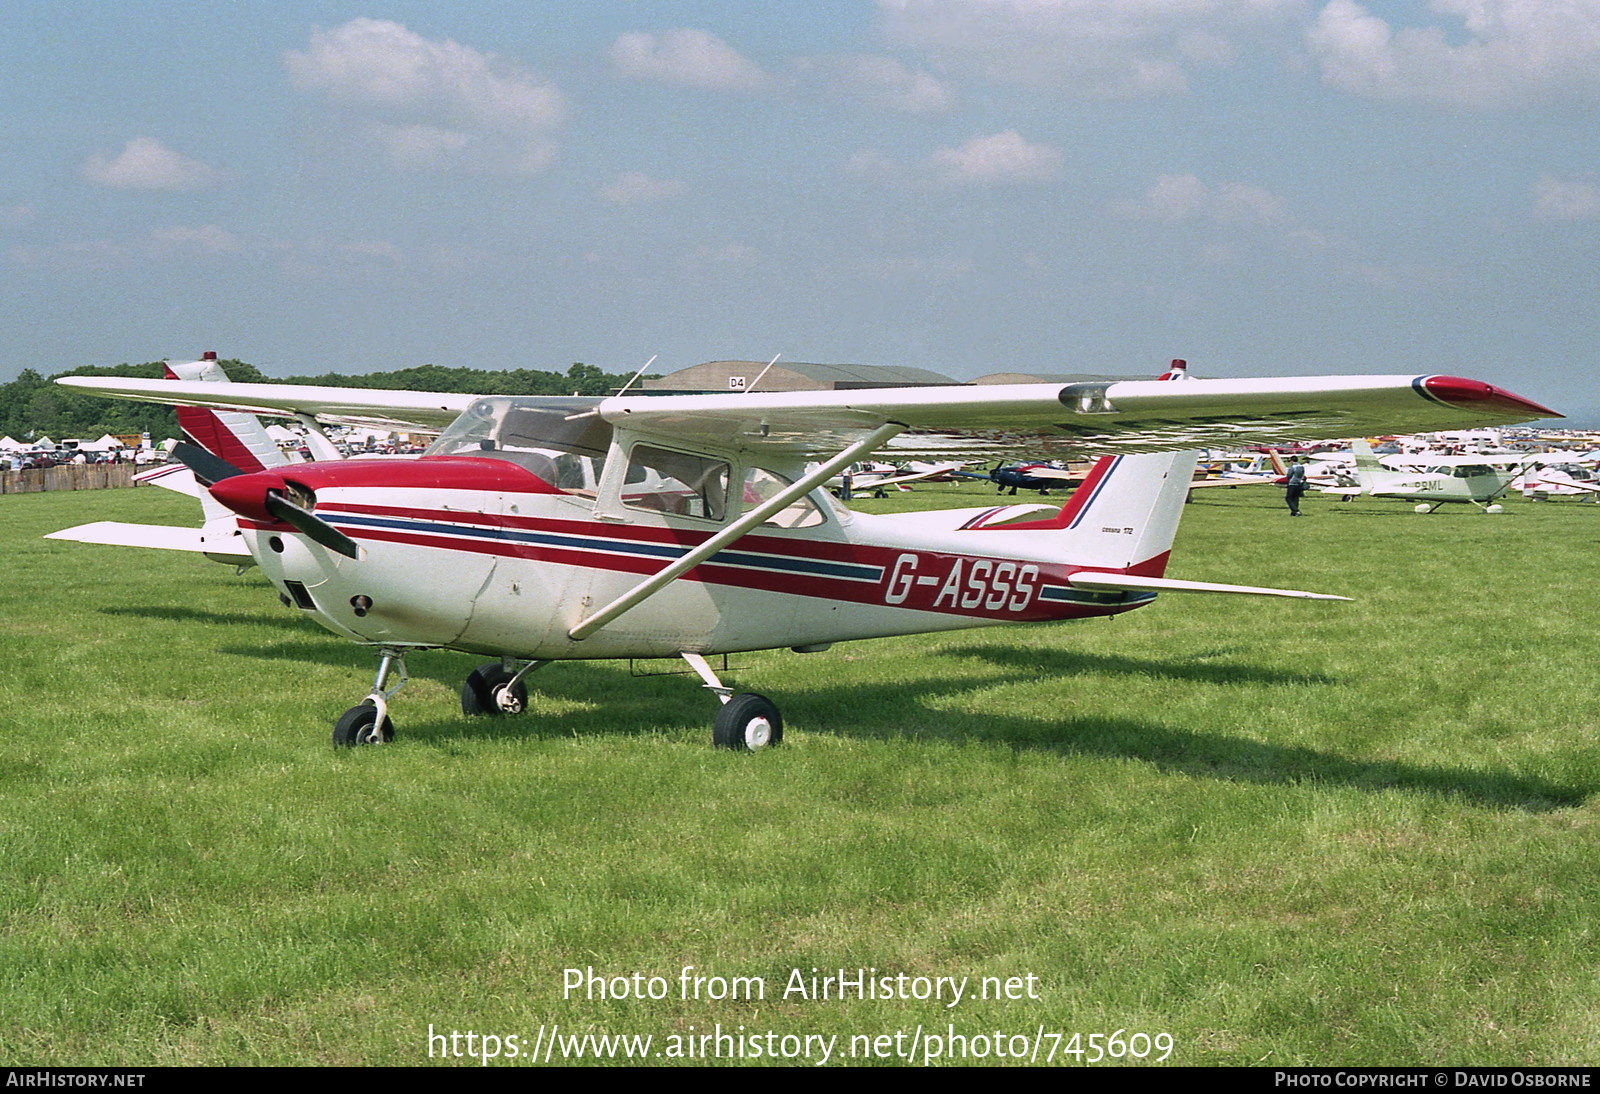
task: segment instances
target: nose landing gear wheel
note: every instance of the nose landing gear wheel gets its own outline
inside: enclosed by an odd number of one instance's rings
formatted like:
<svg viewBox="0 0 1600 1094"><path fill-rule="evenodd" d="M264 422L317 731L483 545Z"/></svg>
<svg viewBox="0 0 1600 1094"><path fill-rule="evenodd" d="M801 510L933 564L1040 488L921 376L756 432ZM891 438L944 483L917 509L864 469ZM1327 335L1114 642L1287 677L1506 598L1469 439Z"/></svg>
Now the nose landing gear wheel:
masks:
<svg viewBox="0 0 1600 1094"><path fill-rule="evenodd" d="M718 711L713 724L713 744L718 747L744 751L754 751L779 744L782 738L782 720L775 705L764 696L754 693L740 693L732 696Z"/></svg>
<svg viewBox="0 0 1600 1094"><path fill-rule="evenodd" d="M380 727L377 722L377 709L370 703L364 702L345 712L337 721L333 731L332 742L335 747L352 747L362 745L388 743L394 738L393 722L385 715Z"/></svg>
<svg viewBox="0 0 1600 1094"><path fill-rule="evenodd" d="M512 682L516 674L497 661L478 666L468 674L461 690L461 708L464 715L471 716L521 714L527 707L527 688L520 679Z"/></svg>

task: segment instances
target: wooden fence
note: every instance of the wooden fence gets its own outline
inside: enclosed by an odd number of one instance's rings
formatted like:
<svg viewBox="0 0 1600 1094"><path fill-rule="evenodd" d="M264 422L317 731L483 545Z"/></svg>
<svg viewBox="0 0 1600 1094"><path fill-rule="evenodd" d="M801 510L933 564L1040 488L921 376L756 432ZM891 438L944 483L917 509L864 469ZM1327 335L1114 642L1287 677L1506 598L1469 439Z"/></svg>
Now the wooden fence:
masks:
<svg viewBox="0 0 1600 1094"><path fill-rule="evenodd" d="M139 468L131 463L107 464L64 465L56 467L21 470L0 470L0 494L69 490L98 489L133 486L132 477Z"/></svg>

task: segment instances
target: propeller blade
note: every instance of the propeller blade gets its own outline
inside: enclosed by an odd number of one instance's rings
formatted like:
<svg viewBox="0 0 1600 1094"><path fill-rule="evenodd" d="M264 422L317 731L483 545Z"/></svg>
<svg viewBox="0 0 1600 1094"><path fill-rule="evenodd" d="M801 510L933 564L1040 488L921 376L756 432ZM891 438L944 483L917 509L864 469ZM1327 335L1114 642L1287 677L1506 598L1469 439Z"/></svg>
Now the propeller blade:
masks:
<svg viewBox="0 0 1600 1094"><path fill-rule="evenodd" d="M226 479L244 474L244 472L227 461L198 446L181 440L173 448L172 455L193 472L197 480L207 486Z"/></svg>
<svg viewBox="0 0 1600 1094"><path fill-rule="evenodd" d="M265 509L275 518L291 525L316 542L347 557L354 559L359 558L359 548L355 542L309 511L290 501L276 490L268 490L265 496Z"/></svg>

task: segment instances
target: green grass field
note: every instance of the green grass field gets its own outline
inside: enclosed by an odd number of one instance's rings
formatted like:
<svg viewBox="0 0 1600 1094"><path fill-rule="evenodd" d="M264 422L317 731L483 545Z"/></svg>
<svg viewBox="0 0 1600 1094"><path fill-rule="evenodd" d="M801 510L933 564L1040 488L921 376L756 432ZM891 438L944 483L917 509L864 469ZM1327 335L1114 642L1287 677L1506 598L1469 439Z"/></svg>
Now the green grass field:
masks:
<svg viewBox="0 0 1600 1094"><path fill-rule="evenodd" d="M188 500L152 490L0 497L0 731L0 1065L429 1064L428 1029L523 1037L521 1063L541 1032L653 1035L652 1054L713 1030L834 1038L832 1063L850 1063L851 1038L949 1029L995 1047L1055 1033L1056 1064L1088 1061L1091 1034L1170 1034L1172 1064L1593 1064L1600 1056L1600 816L1597 708L1600 505L1508 501L1503 516L1309 497L1306 519L1287 520L1278 490L1208 490L1189 507L1168 576L1341 592L1350 604L1171 595L1118 620L982 630L734 657L733 684L772 696L788 723L782 748L747 756L709 747L713 699L688 675L630 678L627 664L556 664L533 677L532 712L515 720L465 720L455 694L474 657L416 654L393 746L334 752L330 724L370 686L374 658L285 611L260 578L182 555L42 541L42 533L95 518L189 523ZM784 998L792 969L971 978L963 1002ZM663 1000L564 998L564 969L589 967L606 976L662 976ZM683 1000L678 975L689 965L701 976L763 978L764 1000ZM980 484L925 488L861 508L987 504L993 493ZM974 999L981 977L1032 977L1038 999Z"/></svg>

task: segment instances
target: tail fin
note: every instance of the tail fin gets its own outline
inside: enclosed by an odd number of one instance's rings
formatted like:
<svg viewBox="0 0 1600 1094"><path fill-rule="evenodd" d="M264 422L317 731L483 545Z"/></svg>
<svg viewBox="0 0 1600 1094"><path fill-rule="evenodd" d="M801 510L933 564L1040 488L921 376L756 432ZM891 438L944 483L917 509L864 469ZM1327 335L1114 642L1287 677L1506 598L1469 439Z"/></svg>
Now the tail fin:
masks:
<svg viewBox="0 0 1600 1094"><path fill-rule="evenodd" d="M271 438L258 418L252 414L192 407L176 407L179 425L192 442L246 472L256 472L291 462ZM215 352L207 351L199 361L166 365L167 378L227 383L228 377L217 361Z"/></svg>
<svg viewBox="0 0 1600 1094"><path fill-rule="evenodd" d="M1083 485L1070 498L1061 515L1067 539L1062 552L1075 563L1158 577L1164 572L1199 456L1195 451L1103 457Z"/></svg>
<svg viewBox="0 0 1600 1094"><path fill-rule="evenodd" d="M1063 533L1059 553L1075 564L1159 577L1164 571L1200 454L1192 451L1100 457L1057 515L1047 519L999 526L994 530L1051 530Z"/></svg>
<svg viewBox="0 0 1600 1094"><path fill-rule="evenodd" d="M1376 488L1376 474L1387 470L1378 460L1369 443L1364 439L1357 438L1351 444L1355 467L1355 477L1364 490L1370 493Z"/></svg>

